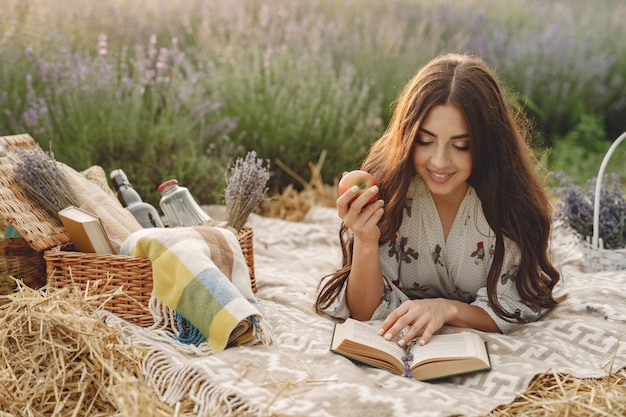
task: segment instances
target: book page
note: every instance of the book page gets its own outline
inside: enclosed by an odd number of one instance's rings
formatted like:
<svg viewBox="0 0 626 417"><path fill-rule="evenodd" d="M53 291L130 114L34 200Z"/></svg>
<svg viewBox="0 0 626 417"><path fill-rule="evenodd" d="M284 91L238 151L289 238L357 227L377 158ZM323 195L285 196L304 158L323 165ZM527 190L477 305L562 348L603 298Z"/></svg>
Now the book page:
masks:
<svg viewBox="0 0 626 417"><path fill-rule="evenodd" d="M434 358L439 359L468 357L475 356L480 358L484 357L483 353L484 349L480 348L483 343L477 336L474 338L472 333L464 332L459 333L438 335L434 335L426 345L422 346L416 345L411 349L414 356L413 365Z"/></svg>
<svg viewBox="0 0 626 417"><path fill-rule="evenodd" d="M429 342L423 346L415 345L412 351L416 360L419 361L426 358L435 357L458 356L467 354L467 350L464 337L460 334L451 334L444 338L440 337L440 335L434 335Z"/></svg>
<svg viewBox="0 0 626 417"><path fill-rule="evenodd" d="M359 343L370 346L376 349L387 352L400 360L405 353L403 348L399 347L395 342L386 340L381 336L377 334L377 328L369 324L355 320L353 327L352 339Z"/></svg>
<svg viewBox="0 0 626 417"><path fill-rule="evenodd" d="M403 368L401 360L405 353L403 348L399 347L395 342L385 340L385 339L377 334L377 328L367 323L348 318L344 323L336 324L330 350L369 362L376 362L379 367L381 359L387 363L394 362L399 366ZM378 353L375 351L384 352L384 354Z"/></svg>
<svg viewBox="0 0 626 417"><path fill-rule="evenodd" d="M88 212L76 207L72 206L68 206L67 208L60 210L58 214L62 218L70 219L76 222L82 223L86 223L95 220L97 217Z"/></svg>

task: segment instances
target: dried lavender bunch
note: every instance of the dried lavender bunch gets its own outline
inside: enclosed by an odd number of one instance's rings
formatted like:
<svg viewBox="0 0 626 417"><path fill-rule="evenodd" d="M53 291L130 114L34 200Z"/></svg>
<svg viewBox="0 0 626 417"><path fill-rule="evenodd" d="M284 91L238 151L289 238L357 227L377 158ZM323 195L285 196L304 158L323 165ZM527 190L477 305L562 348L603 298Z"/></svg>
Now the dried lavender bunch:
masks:
<svg viewBox="0 0 626 417"><path fill-rule="evenodd" d="M65 175L54 160L38 146L26 150L20 148L16 149L16 153L20 160L16 164L14 168L14 178L24 189L28 197L36 204L51 214L54 218L58 219L58 211L59 211L71 205L79 206L80 204L73 191Z"/></svg>
<svg viewBox="0 0 626 417"><path fill-rule="evenodd" d="M556 218L561 220L575 231L582 238L591 237L593 233L593 212L596 178L591 178L584 187L577 186L566 176L562 172L556 175L560 186L555 188L556 194L561 196L561 200L557 205ZM610 174L610 180L613 186L609 187L609 176L605 175L600 195L600 206L598 235L603 241L605 249L618 249L626 247L626 200L620 186L619 177L615 174Z"/></svg>
<svg viewBox="0 0 626 417"><path fill-rule="evenodd" d="M239 231L245 224L249 216L259 205L262 201L268 189L267 184L270 177L269 166L264 168L262 159L257 159L255 151L250 151L244 159L238 158L234 164L229 167L231 175L226 179L227 185L225 192L225 202L227 210L227 225Z"/></svg>

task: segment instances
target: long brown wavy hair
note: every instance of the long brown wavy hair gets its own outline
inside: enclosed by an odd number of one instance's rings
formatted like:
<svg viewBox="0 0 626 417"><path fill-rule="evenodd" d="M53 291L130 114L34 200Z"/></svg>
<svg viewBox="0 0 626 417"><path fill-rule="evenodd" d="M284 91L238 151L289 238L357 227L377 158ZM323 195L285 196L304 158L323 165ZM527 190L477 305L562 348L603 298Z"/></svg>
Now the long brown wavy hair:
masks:
<svg viewBox="0 0 626 417"><path fill-rule="evenodd" d="M419 126L433 106L451 104L460 109L466 121L471 139L470 149L473 166L468 182L475 190L481 202L485 217L496 236L494 259L487 276L488 297L491 306L498 316L510 321L522 321L519 311L514 312L506 311L498 301L496 288L504 257L504 236L517 244L521 252L521 259L515 283L521 299L528 305L543 308L550 308L556 305L553 290L561 275L549 259L548 250L551 221L551 207L535 169L533 155L530 149L530 134L525 116L512 108L496 75L482 59L466 55L449 54L433 59L410 80L396 100L394 113L386 132L372 146L361 167L375 176L379 182L380 196L386 203L385 213L379 223L381 244L390 240L400 227L405 198L410 183L416 174L412 157ZM319 314L336 299L351 270L353 238L343 223L339 232L343 258L342 267L322 279L315 307Z"/></svg>

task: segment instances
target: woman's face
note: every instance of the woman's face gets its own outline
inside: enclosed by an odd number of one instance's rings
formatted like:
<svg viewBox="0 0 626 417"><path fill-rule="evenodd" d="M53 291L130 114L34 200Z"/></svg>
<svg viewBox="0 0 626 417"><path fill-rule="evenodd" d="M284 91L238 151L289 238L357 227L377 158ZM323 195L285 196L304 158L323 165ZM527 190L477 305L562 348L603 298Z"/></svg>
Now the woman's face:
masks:
<svg viewBox="0 0 626 417"><path fill-rule="evenodd" d="M420 127L413 151L413 162L416 171L425 183L436 201L460 204L468 189L467 181L472 171L472 161L470 151L471 140L466 122L459 108L453 105L437 105L430 110Z"/></svg>

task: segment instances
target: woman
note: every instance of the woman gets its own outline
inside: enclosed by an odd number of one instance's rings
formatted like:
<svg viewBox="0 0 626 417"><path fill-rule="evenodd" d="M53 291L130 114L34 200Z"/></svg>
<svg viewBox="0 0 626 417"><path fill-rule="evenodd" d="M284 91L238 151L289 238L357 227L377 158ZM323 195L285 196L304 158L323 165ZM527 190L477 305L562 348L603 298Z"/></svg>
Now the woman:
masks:
<svg viewBox="0 0 626 417"><path fill-rule="evenodd" d="M399 96L391 123L383 136L374 143L361 168L378 179L379 187L374 186L359 196L355 186L337 199L338 214L343 221L340 232L344 266L322 280L315 310L336 319L383 320L378 332L388 340L395 339L400 346L417 337L422 345L445 324L491 332L508 332L521 323L538 320L542 310L557 305L552 293L561 276L547 255L551 216L549 202L535 173L527 142L529 137L522 118L512 112L498 79L480 58L463 55L446 55L433 59L411 79ZM378 192L380 200L366 204Z"/></svg>

